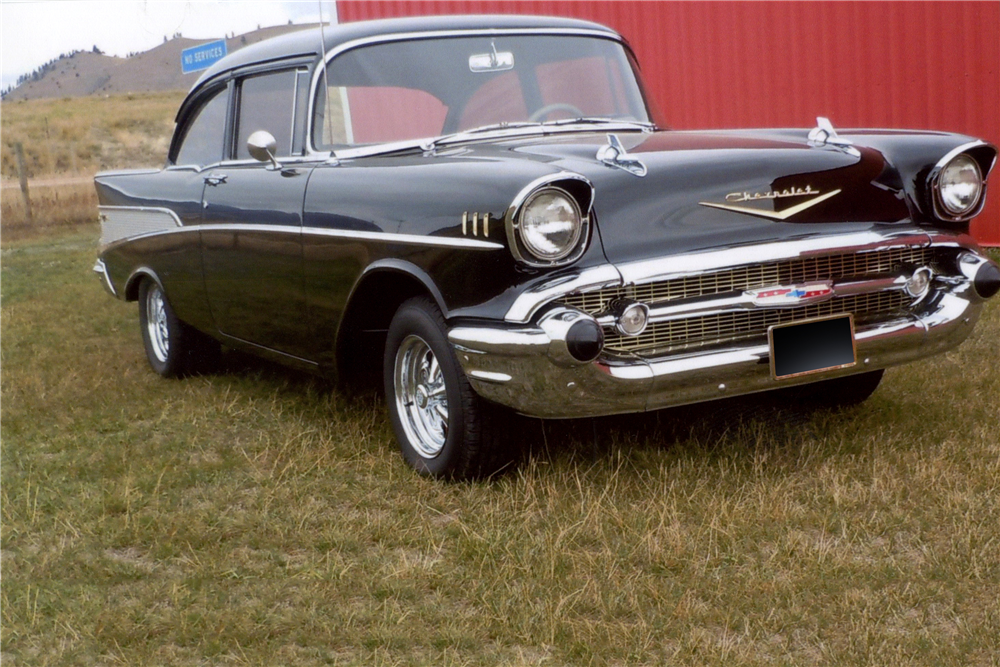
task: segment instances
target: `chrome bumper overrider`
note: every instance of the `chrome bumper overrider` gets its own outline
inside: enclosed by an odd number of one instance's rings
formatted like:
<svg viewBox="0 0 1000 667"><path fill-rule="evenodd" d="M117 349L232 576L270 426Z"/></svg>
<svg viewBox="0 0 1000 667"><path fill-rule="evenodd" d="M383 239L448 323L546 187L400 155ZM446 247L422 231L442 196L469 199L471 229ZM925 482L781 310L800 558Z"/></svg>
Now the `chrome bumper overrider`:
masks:
<svg viewBox="0 0 1000 667"><path fill-rule="evenodd" d="M771 377L768 344L756 340L652 358L604 353L593 362L579 363L566 353L565 324L580 312L555 304L533 309L536 314L529 323L500 322L453 327L448 335L459 361L475 390L485 398L512 408L523 414L543 418L574 418L644 411L763 391L890 367L932 356L959 345L971 333L983 306L969 279L950 277L935 281L933 292L910 312L889 321L859 325L855 331L857 362L855 367L778 381ZM933 244L967 248L967 237L952 245L938 237ZM558 289L545 294L551 299ZM601 274L599 282L606 282L607 276Z"/></svg>

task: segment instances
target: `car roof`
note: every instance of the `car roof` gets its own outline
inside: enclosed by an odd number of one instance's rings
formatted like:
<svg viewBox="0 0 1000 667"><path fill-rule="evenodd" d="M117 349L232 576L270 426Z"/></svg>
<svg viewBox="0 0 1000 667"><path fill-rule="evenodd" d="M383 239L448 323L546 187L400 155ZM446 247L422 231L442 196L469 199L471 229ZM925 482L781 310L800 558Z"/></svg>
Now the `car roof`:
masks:
<svg viewBox="0 0 1000 667"><path fill-rule="evenodd" d="M412 17L356 22L327 26L322 31L318 28L306 29L272 38L240 49L222 59L203 74L192 88L192 93L205 82L223 73L249 65L298 56L318 56L321 52L321 33L325 40L325 50L329 52L346 43L373 37L405 33L474 30L496 30L500 31L549 29L598 31L620 40L619 35L608 27L584 20L554 17L508 15L453 15Z"/></svg>

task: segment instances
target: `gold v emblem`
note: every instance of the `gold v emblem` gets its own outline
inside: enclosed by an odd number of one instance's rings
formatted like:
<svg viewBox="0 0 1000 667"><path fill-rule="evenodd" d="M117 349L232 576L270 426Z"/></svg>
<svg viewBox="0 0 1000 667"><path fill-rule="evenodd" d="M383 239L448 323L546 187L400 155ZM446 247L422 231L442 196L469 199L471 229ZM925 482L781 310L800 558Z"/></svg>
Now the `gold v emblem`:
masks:
<svg viewBox="0 0 1000 667"><path fill-rule="evenodd" d="M749 207L726 204L719 204L699 201L700 205L752 215L783 221L796 214L806 210L840 193L841 189L837 189L828 193L821 195L803 202L787 209L780 211L770 211Z"/></svg>

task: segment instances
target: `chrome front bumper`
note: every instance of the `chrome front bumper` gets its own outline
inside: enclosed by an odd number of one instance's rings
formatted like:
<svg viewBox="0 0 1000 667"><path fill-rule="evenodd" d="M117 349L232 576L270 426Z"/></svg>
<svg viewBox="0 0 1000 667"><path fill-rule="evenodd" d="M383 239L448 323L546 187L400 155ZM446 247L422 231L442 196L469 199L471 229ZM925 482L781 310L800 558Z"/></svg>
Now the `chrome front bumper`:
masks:
<svg viewBox="0 0 1000 667"><path fill-rule="evenodd" d="M982 303L970 279L952 276L934 282L934 294L923 300L914 311L890 321L858 326L855 332L857 364L849 368L780 380L772 378L767 342L734 343L709 350L696 350L649 359L638 356L601 354L594 362L580 363L567 354L566 325L580 312L553 303L558 292L579 289L581 281L562 281L553 289L544 289L546 304L524 308L515 303L518 317L495 323L455 326L448 334L458 359L472 386L483 397L529 416L544 418L575 418L645 411L765 391L890 367L939 354L960 345L970 334L981 313ZM927 242L973 250L967 236L949 243L948 239L924 237ZM607 284L612 276L597 272L591 285ZM529 322L516 323L521 314L531 313ZM878 246L891 241L883 238Z"/></svg>
<svg viewBox="0 0 1000 667"><path fill-rule="evenodd" d="M932 356L957 346L969 336L983 307L969 298L967 285L943 294L935 307L921 315L856 330L857 365L851 368L778 381L771 377L768 344L759 344L674 356L660 360L644 360L637 357L624 361L600 359L590 363L568 366L556 350L566 345L541 328L455 327L448 336L473 387L482 397L509 407L525 415L544 418L573 418L645 411L758 392L894 366Z"/></svg>

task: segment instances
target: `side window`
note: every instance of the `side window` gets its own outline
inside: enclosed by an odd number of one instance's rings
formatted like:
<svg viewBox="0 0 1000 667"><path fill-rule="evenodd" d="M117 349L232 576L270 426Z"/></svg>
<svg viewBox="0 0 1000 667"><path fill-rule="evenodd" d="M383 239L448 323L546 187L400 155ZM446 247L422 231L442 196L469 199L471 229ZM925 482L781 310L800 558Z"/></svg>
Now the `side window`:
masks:
<svg viewBox="0 0 1000 667"><path fill-rule="evenodd" d="M251 159L247 147L247 140L252 133L259 130L265 130L275 137L277 147L275 156L290 156L293 132L293 112L295 101L296 73L293 69L280 72L245 78L240 87L240 102L238 120L236 152L237 159Z"/></svg>
<svg viewBox="0 0 1000 667"><path fill-rule="evenodd" d="M222 158L228 102L227 90L223 89L217 93L197 111L196 115L187 128L175 161L176 165L196 165L203 166L217 162Z"/></svg>

